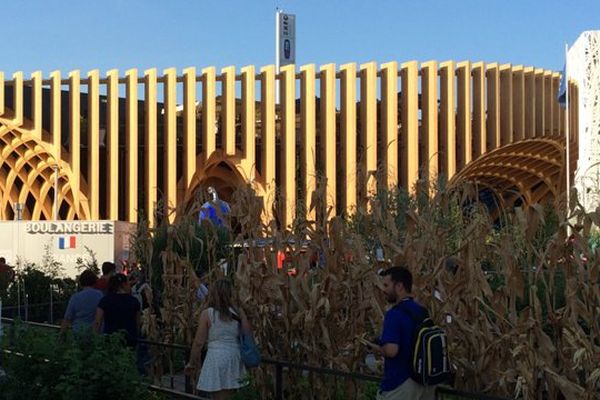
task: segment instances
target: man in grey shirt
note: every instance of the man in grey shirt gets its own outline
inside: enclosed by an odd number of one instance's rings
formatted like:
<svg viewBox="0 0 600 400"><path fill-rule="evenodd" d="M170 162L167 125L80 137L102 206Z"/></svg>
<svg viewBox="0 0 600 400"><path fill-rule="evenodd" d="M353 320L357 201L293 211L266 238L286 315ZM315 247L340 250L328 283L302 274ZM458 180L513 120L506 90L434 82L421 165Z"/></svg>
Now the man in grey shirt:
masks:
<svg viewBox="0 0 600 400"><path fill-rule="evenodd" d="M96 275L90 270L85 270L79 277L79 283L82 290L72 295L68 303L64 318L61 325L61 333L66 331L70 325L74 332L79 332L87 329L91 329L95 320L96 311L99 301L104 295L100 290L94 289L97 279Z"/></svg>

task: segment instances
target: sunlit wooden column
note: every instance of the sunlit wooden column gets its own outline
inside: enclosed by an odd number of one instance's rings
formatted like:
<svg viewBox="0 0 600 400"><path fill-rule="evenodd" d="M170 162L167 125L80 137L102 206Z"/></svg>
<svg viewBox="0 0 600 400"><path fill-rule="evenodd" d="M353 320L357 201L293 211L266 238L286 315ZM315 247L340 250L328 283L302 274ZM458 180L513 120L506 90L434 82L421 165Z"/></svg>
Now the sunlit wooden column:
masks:
<svg viewBox="0 0 600 400"><path fill-rule="evenodd" d="M221 126L224 128L221 136L222 140L222 147L226 155L235 155L236 150L235 137L235 67L229 66L221 70L222 76L222 99Z"/></svg>
<svg viewBox="0 0 600 400"><path fill-rule="evenodd" d="M544 74L543 81L545 101L544 113L544 117L545 123L544 122L546 136L553 136L553 117L554 105L556 102L556 94L553 89L552 84L552 71L544 70Z"/></svg>
<svg viewBox="0 0 600 400"><path fill-rule="evenodd" d="M377 72L377 67L375 62L371 62L360 65L360 132L363 160L361 170L361 203L371 196L375 195L377 190L377 108L376 88ZM334 139L335 144L335 134Z"/></svg>
<svg viewBox="0 0 600 400"><path fill-rule="evenodd" d="M118 202L119 190L119 109L119 79L118 70L114 69L107 72L107 149L108 157L107 161L108 171L107 190L108 188L107 204L108 218L111 220L118 220L119 216Z"/></svg>
<svg viewBox="0 0 600 400"><path fill-rule="evenodd" d="M512 68L510 64L504 64L500 66L500 114L501 118L500 127L500 144L503 145L509 144L513 142L513 89Z"/></svg>
<svg viewBox="0 0 600 400"><path fill-rule="evenodd" d="M471 63L468 61L464 61L457 64L457 153L457 169L460 170L471 161L472 155L472 141L471 118Z"/></svg>
<svg viewBox="0 0 600 400"><path fill-rule="evenodd" d="M384 148L381 153L384 157L380 164L383 172L383 177L386 181L381 184L386 184L387 190L394 190L398 185L399 172L398 165L398 150L399 146L398 123L398 66L397 62L391 62L381 65L381 119L382 141Z"/></svg>
<svg viewBox="0 0 600 400"><path fill-rule="evenodd" d="M88 73L88 110L87 121L88 151L87 155L88 159L87 167L88 171L88 199L90 210L91 219L95 220L100 219L99 211L100 199L100 182L99 178L100 172L100 154L99 125L100 121L99 102L99 79L100 75L99 70L93 70Z"/></svg>
<svg viewBox="0 0 600 400"><path fill-rule="evenodd" d="M351 215L356 210L357 202L357 116L356 109L357 67L356 63L350 63L340 66L340 103L341 119L340 123L341 135L341 166L344 170L340 184L342 191L342 208L347 215Z"/></svg>
<svg viewBox="0 0 600 400"><path fill-rule="evenodd" d="M487 133L486 147L488 152L500 146L500 100L499 98L500 84L498 63L487 64L486 72L487 88L487 112L486 135Z"/></svg>
<svg viewBox="0 0 600 400"><path fill-rule="evenodd" d="M202 146L203 152L202 156L203 164L203 168L207 167L209 159L216 149L216 100L215 96L216 90L216 69L213 67L209 67L202 70L202 141Z"/></svg>
<svg viewBox="0 0 600 400"><path fill-rule="evenodd" d="M401 64L402 104L401 102L402 115L401 119L402 123L400 138L400 146L402 150L401 157L401 162L400 185L409 191L413 191L419 177L418 169L419 165L419 155L418 151L419 141L418 135L419 129L418 98L418 72L416 60Z"/></svg>
<svg viewBox="0 0 600 400"><path fill-rule="evenodd" d="M56 159L60 160L62 156L61 129L62 131L61 118L61 112L62 106L61 96L62 90L61 75L60 71L53 71L50 75L50 107L51 111L50 118L50 131Z"/></svg>
<svg viewBox="0 0 600 400"><path fill-rule="evenodd" d="M439 119L440 127L439 148L441 160L440 165L440 173L447 180L451 179L456 172L456 140L455 117L455 83L454 85L455 70L453 61L448 61L440 64L439 74L440 76L440 114Z"/></svg>
<svg viewBox="0 0 600 400"><path fill-rule="evenodd" d="M126 217L129 222L137 223L138 195L139 190L138 183L138 73L137 69L131 69L126 72L126 149L127 155L125 173L127 193L126 200L127 208L126 213Z"/></svg>
<svg viewBox="0 0 600 400"><path fill-rule="evenodd" d="M276 163L275 144L275 69L273 65L269 65L261 68L261 148L261 161L262 175L265 192L264 207L266 220L269 221L273 218L273 206L275 191L275 161Z"/></svg>
<svg viewBox="0 0 600 400"><path fill-rule="evenodd" d="M473 142L473 157L477 158L486 152L486 110L485 77L485 67L483 62L477 62L472 65L473 93L473 124L472 128Z"/></svg>
<svg viewBox="0 0 600 400"><path fill-rule="evenodd" d="M525 91L524 70L522 65L513 66L512 72L513 92L513 130L514 134L513 141L518 141L524 139L525 135Z"/></svg>
<svg viewBox="0 0 600 400"><path fill-rule="evenodd" d="M280 155L281 159L281 186L280 191L282 198L282 204L283 208L281 216L281 225L284 229L289 227L293 223L296 210L296 122L295 99L295 65L292 64L281 67L281 82L280 86L281 112L282 117L281 124L281 151Z"/></svg>
<svg viewBox="0 0 600 400"><path fill-rule="evenodd" d="M424 176L430 181L437 178L438 172L438 69L437 62L432 60L422 64L420 73L421 77L422 107L422 115L421 138L420 144L423 148L422 152L424 159L422 163L425 169Z"/></svg>
<svg viewBox="0 0 600 400"><path fill-rule="evenodd" d="M310 209L312 196L316 189L316 177L317 173L316 168L316 113L315 86L316 69L314 64L301 66L301 108L300 112L301 116L301 130L303 151L301 161L301 172L304 178L304 206L306 210L306 219L314 222L316 213L314 208Z"/></svg>
<svg viewBox="0 0 600 400"><path fill-rule="evenodd" d="M183 143L183 175L184 189L186 193L190 185L193 177L196 171L196 70L193 66L183 70L183 126L184 130Z"/></svg>
<svg viewBox="0 0 600 400"><path fill-rule="evenodd" d="M544 81L544 73L543 69L536 68L534 71L535 79L535 108L536 116L535 121L536 127L535 136L538 137L544 136L546 128L545 123L545 104Z"/></svg>
<svg viewBox="0 0 600 400"><path fill-rule="evenodd" d="M4 72L0 71L0 116L4 115L5 109L5 87Z"/></svg>
<svg viewBox="0 0 600 400"><path fill-rule="evenodd" d="M71 185L73 196L75 212L79 214L80 182L80 133L80 120L81 116L80 107L80 93L81 95L80 84L81 80L80 71L76 70L69 73L69 125L70 139L69 143L70 163L72 174L71 181Z"/></svg>
<svg viewBox="0 0 600 400"><path fill-rule="evenodd" d="M36 138L41 139L42 137L42 71L34 71L31 76L31 104L32 116L31 116L33 125L32 129L32 133Z"/></svg>
<svg viewBox="0 0 600 400"><path fill-rule="evenodd" d="M536 136L536 109L535 82L534 67L525 67L523 71L524 79L524 90L525 94L524 96L525 132L524 137L528 139Z"/></svg>
<svg viewBox="0 0 600 400"><path fill-rule="evenodd" d="M13 109L14 113L13 122L15 125L20 126L23 124L23 72L19 71L13 74Z"/></svg>
<svg viewBox="0 0 600 400"><path fill-rule="evenodd" d="M560 86L560 73L555 72L552 74L553 88L555 107L553 114L553 130L554 128L553 134L557 136L565 136L561 128L561 122L562 114L561 112L562 108L558 102L558 93Z"/></svg>
<svg viewBox="0 0 600 400"><path fill-rule="evenodd" d="M327 219L336 215L336 186L337 184L336 177L336 110L335 105L336 81L335 64L328 64L321 67L320 72L320 135L323 172L326 179L326 212L324 216ZM328 210L331 213L327 214Z"/></svg>
<svg viewBox="0 0 600 400"><path fill-rule="evenodd" d="M163 70L164 76L164 121L163 140L165 152L164 157L164 181L165 205L165 210L168 214L171 222L175 219L175 208L177 205L177 133L176 128L177 124L176 105L176 72L175 68L171 68Z"/></svg>
<svg viewBox="0 0 600 400"><path fill-rule="evenodd" d="M255 147L256 125L256 82L255 78L256 72L254 66L250 65L241 68L242 80L242 108L241 112L242 124L242 142L241 146L244 154L244 168L251 183L256 179L256 160Z"/></svg>
<svg viewBox="0 0 600 400"><path fill-rule="evenodd" d="M144 95L145 99L144 103L145 113L145 187L146 200L145 205L149 226L155 226L155 210L157 199L157 108L156 100L157 86L157 70L153 68L144 71Z"/></svg>

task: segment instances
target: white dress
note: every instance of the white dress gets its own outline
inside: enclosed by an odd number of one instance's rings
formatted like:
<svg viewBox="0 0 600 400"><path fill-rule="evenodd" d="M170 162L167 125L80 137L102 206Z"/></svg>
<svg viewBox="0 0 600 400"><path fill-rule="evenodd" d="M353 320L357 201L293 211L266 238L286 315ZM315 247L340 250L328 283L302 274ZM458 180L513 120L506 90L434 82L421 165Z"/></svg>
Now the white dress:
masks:
<svg viewBox="0 0 600 400"><path fill-rule="evenodd" d="M198 390L209 392L231 389L236 389L243 386L241 381L247 373L241 359L240 353L239 332L239 322L233 319L224 321L219 318L219 312L211 307L208 310L208 314L211 325L208 333L207 352L205 360L202 366L197 386Z"/></svg>

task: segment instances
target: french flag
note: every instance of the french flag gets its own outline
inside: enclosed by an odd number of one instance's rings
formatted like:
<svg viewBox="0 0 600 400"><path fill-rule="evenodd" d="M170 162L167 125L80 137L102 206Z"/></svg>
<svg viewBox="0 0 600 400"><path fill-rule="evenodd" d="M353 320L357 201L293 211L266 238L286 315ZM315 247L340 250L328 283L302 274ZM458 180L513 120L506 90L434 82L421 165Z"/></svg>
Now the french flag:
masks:
<svg viewBox="0 0 600 400"><path fill-rule="evenodd" d="M72 249L76 247L76 236L62 236L58 238L58 248L61 249Z"/></svg>

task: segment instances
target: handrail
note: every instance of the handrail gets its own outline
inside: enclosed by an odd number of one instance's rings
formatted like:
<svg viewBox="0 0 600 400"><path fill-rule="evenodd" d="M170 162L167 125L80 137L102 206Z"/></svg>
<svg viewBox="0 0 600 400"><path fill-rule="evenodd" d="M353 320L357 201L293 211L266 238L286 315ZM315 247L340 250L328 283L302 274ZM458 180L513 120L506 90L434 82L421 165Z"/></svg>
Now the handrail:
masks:
<svg viewBox="0 0 600 400"><path fill-rule="evenodd" d="M382 378L379 376L348 372L327 368L310 366L308 365L268 358L262 358L261 362L265 364L274 365L276 369L275 384L275 400L283 399L283 368L299 369L305 371L368 382L379 382ZM461 399L478 400L507 400L509 399L478 393L472 393L453 389L448 387L438 386L436 389L436 399L445 400L444 395L452 396L453 399L457 397ZM185 351L189 353L191 347L186 345L153 341L138 338L138 342L152 346L157 346ZM163 392L167 394L183 398L199 400L204 398L193 395L188 392L182 392L154 385L147 385L150 389ZM56 330L60 329L60 326L51 324L22 321L27 325ZM1 320L10 324L14 324L14 319L2 317ZM186 376L186 390L190 389L188 380Z"/></svg>

